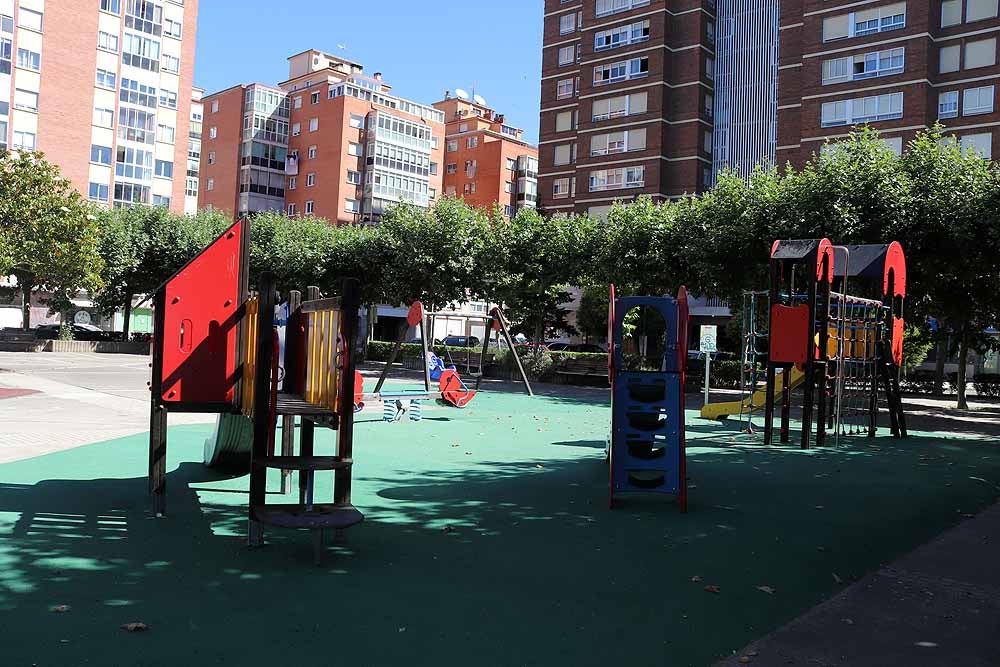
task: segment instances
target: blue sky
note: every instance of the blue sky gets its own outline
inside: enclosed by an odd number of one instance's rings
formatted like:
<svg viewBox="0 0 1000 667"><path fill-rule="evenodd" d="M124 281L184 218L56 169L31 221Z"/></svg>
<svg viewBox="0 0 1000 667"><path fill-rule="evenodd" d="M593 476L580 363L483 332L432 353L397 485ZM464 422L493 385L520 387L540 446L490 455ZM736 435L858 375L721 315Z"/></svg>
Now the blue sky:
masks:
<svg viewBox="0 0 1000 667"><path fill-rule="evenodd" d="M243 82L277 83L287 78L287 57L313 47L361 63L369 74L380 70L397 95L427 104L441 99L445 90L476 89L496 111L506 114L508 122L524 129L527 141L537 142L543 1L537 0L510 0L502 4L477 0L461 3L405 0L320 1L286 0L200 0L194 84L212 92Z"/></svg>

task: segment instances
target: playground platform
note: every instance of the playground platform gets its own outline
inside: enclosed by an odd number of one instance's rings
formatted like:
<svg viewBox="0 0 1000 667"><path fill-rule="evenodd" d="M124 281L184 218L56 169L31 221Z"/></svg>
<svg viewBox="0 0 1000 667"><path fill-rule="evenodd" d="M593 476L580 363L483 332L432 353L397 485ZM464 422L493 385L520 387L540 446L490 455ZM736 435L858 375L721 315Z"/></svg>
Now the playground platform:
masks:
<svg viewBox="0 0 1000 667"><path fill-rule="evenodd" d="M422 422L385 424L379 414L361 414L356 427L353 502L367 517L315 567L309 533L269 531L270 547L246 548L247 475L220 475L199 463L211 424L172 426L168 517L152 518L146 493L146 435L141 433L0 465L0 620L7 633L2 664L66 665L274 664L289 660L344 664L608 665L626 653L635 665L706 665L730 657L888 564L996 502L1000 480L1000 446L995 438L912 430L909 439L843 439L841 448L764 447L759 439L734 433L733 425L697 419L697 410L688 409L689 511L683 515L668 498L627 497L609 512L604 448L609 418L607 391L541 388L537 398L492 389L462 412L428 406ZM331 449L333 433L319 432L317 454ZM752 664L788 664L772 660L762 644ZM121 624L144 622L147 632L126 633ZM267 485L277 503L278 474Z"/></svg>

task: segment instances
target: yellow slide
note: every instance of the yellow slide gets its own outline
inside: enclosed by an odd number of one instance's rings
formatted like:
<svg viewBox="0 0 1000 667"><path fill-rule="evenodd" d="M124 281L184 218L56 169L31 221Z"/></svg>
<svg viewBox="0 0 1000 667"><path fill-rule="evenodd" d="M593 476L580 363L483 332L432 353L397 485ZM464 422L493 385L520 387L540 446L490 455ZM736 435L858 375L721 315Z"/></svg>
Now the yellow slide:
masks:
<svg viewBox="0 0 1000 667"><path fill-rule="evenodd" d="M716 403L711 403L702 407L700 417L707 419L723 419L731 415L745 414L751 411L758 411L763 410L766 400L766 386L754 391L750 398L739 401ZM789 389L795 389L804 379L805 373L792 366ZM777 402L783 389L784 373L779 373L775 381L775 394Z"/></svg>

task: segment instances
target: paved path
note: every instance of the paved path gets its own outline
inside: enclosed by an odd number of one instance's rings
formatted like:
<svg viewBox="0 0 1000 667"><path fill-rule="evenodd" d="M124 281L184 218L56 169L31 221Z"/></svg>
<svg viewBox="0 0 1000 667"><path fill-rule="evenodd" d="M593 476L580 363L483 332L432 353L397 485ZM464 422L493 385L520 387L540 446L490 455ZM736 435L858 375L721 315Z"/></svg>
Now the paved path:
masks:
<svg viewBox="0 0 1000 667"><path fill-rule="evenodd" d="M17 396L5 391L9 398L0 398L0 422L3 426L0 441L0 463L23 459L70 448L147 431L149 422L148 363L148 357L133 355L0 352L0 390L26 390L32 393ZM170 424L213 422L215 415L170 414Z"/></svg>
<svg viewBox="0 0 1000 667"><path fill-rule="evenodd" d="M820 667L848 665L855 667L902 665L913 667L952 665L966 667L1000 666L1000 505L995 505L916 550L854 584L782 628L747 647L721 664L728 666L747 664L758 666L801 665Z"/></svg>

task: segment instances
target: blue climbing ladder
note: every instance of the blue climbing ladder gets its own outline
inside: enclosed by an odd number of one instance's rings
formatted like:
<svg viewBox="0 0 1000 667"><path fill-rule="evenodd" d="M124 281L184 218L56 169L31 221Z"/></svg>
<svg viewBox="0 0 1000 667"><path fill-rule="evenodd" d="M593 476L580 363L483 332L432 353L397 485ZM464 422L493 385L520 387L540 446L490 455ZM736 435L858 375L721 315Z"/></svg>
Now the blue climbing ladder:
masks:
<svg viewBox="0 0 1000 667"><path fill-rule="evenodd" d="M616 495L629 492L659 493L677 495L682 511L686 511L687 495L684 429L684 376L687 358L687 334L688 312L686 290L682 287L677 298L661 297L625 297L615 300L613 287L610 305L611 338L612 344L609 349L612 390L612 431L609 452L610 483L609 502L613 508ZM624 319L630 311L641 306L659 312L665 323L663 351L658 370L627 370L623 358Z"/></svg>

